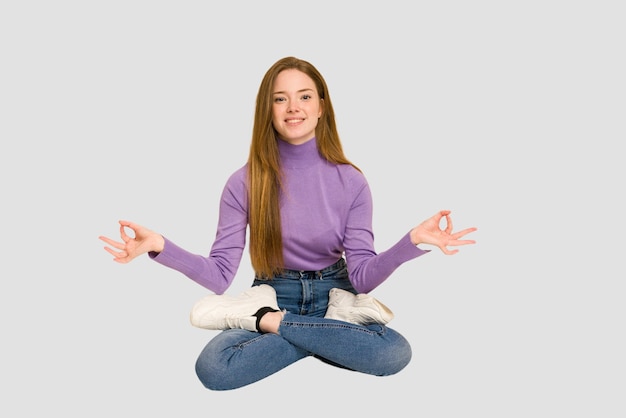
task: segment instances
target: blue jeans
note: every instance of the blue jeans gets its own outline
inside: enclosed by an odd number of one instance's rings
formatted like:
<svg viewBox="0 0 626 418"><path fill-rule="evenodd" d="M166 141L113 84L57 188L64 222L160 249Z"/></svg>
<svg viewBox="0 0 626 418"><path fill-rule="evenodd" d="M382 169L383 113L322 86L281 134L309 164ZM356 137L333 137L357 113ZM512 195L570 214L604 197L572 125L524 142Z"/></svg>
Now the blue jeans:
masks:
<svg viewBox="0 0 626 418"><path fill-rule="evenodd" d="M197 376L206 388L214 390L226 390L235 389L258 381L305 357L312 356L328 364L350 370L378 376L392 375L399 372L409 363L412 353L408 341L397 332L384 325L376 324L365 326L324 318L328 301L329 290L336 287L356 293L349 281L345 262L343 258L336 263L320 271L299 271L287 270L269 280L255 279L253 285L268 284L275 288L279 308L287 310L279 328L279 334L253 332L239 329L233 329L222 331L208 343L199 356L196 363Z"/></svg>

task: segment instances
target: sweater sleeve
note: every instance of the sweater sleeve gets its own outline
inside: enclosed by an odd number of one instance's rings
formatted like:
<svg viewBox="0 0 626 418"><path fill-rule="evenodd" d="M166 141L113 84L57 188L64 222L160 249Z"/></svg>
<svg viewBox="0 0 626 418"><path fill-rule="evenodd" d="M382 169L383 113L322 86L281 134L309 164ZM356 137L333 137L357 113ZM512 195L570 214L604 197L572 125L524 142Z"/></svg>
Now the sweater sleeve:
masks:
<svg viewBox="0 0 626 418"><path fill-rule="evenodd" d="M231 284L239 267L246 241L246 233L248 217L247 210L247 196L244 178L245 172L241 169L231 176L223 190L220 202L218 226L215 239L208 256L204 256L192 253L182 248L165 237L165 245L163 251L159 253L150 253L149 256L155 261L180 272L204 287L218 294L223 294Z"/></svg>
<svg viewBox="0 0 626 418"><path fill-rule="evenodd" d="M368 293L380 285L402 264L429 252L429 250L422 250L412 243L408 232L394 245L384 252L376 253L374 246L374 235L372 229L373 206L371 192L367 183L363 178L363 182L349 210L344 239L344 246L349 275L353 287L360 293Z"/></svg>

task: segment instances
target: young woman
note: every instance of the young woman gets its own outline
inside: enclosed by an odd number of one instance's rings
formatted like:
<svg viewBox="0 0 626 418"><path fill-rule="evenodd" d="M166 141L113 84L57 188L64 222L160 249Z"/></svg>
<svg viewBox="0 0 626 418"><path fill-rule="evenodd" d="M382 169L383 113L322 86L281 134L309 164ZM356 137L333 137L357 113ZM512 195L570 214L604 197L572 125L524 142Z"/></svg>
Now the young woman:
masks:
<svg viewBox="0 0 626 418"><path fill-rule="evenodd" d="M404 337L386 325L394 315L384 304L367 294L386 280L401 264L429 252L418 246L425 244L437 247L447 255L459 250L447 248L476 242L462 237L476 230L472 227L454 233L449 210L443 210L411 229L386 251L377 253L374 248L371 193L364 175L344 154L336 126L333 107L325 80L315 67L306 61L288 56L276 62L266 73L258 91L250 152L247 163L228 178L221 199L216 237L208 257L190 253L159 234L130 221L119 221L121 242L101 236L116 262L127 263L145 252L155 261L182 273L214 293L198 301L191 311L191 323L198 327L223 331L210 340L197 359L196 372L205 387L214 390L235 389L260 380L307 356L313 356L328 364L377 376L392 375L402 370L411 360L411 347ZM237 297L224 294L234 279L246 244L246 232L249 227L249 254L255 274L251 288ZM445 228L439 227L445 218Z"/></svg>

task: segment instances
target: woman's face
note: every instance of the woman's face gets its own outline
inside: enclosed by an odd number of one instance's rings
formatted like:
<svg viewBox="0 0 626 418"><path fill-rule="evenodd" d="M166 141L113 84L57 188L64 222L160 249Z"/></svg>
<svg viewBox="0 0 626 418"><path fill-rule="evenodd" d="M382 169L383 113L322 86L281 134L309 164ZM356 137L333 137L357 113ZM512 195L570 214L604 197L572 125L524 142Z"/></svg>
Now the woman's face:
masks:
<svg viewBox="0 0 626 418"><path fill-rule="evenodd" d="M299 145L315 137L315 129L322 114L322 101L319 97L315 84L309 76L299 70L290 69L280 72L274 82L272 97L273 102L272 113L273 126L278 133L279 138L293 145Z"/></svg>

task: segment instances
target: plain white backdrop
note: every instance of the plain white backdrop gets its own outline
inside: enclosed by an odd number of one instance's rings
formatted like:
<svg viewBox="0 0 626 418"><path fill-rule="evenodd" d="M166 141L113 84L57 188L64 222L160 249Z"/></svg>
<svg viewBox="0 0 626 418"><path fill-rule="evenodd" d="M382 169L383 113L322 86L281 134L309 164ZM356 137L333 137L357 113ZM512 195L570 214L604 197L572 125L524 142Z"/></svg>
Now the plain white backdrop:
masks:
<svg viewBox="0 0 626 418"><path fill-rule="evenodd" d="M3 273L0 312L3 339L1 361L2 415L15 417L204 416L277 416L294 413L305 417L347 412L353 416L468 417L623 417L626 413L625 275L623 266L625 101L624 14L617 1L335 2L239 1L128 1L3 2L0 8L0 105ZM346 153L365 172L374 194L376 250L385 251L412 227L441 209L451 209L456 229L477 226L476 243L450 258L437 251L404 265L373 293L396 312L391 326L403 333L415 348L412 363L397 376L378 378L335 369L308 358L259 383L227 393L204 390L194 373L195 358L214 332L192 328L187 317L193 303L208 292L182 275L142 257L127 265L113 263L97 236L118 236L117 220L128 219L154 229L191 251L207 254L215 234L218 200L225 181L247 158L256 92L264 72L277 60L291 54L316 64L328 83ZM246 253L230 293L248 288L253 276Z"/></svg>

